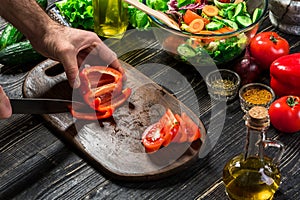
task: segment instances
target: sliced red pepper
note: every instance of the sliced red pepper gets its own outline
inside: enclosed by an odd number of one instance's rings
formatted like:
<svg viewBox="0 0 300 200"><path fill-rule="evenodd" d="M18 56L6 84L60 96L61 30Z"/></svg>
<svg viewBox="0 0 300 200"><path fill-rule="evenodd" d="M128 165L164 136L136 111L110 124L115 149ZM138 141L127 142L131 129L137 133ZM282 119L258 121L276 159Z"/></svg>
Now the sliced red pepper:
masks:
<svg viewBox="0 0 300 200"><path fill-rule="evenodd" d="M76 118L90 120L94 120L107 118L112 116L113 112L126 101L129 97L131 93L131 89L127 88L122 91L122 74L118 71L114 69L102 66L91 66L83 69L80 73L81 86L80 87L84 100L95 112L93 113L89 113L81 112L78 110L71 109L71 114Z"/></svg>
<svg viewBox="0 0 300 200"><path fill-rule="evenodd" d="M99 87L87 92L84 96L85 103L86 101L90 107L96 110L97 110L97 107L101 104L110 101L117 96L119 96L121 92L122 87L119 87L117 84L113 83L109 83L109 84Z"/></svg>
<svg viewBox="0 0 300 200"><path fill-rule="evenodd" d="M84 96L85 101L93 108L95 108L95 104L94 100L98 97L98 104L100 100L102 103L110 100L119 94L122 90L122 74L118 71L114 69L102 66L91 66L93 67L88 67L83 69L80 73L81 86L80 88Z"/></svg>
<svg viewBox="0 0 300 200"><path fill-rule="evenodd" d="M111 117L113 112L111 111L113 110L108 110L105 112L97 112L97 111L89 113L80 112L76 111L73 109L71 109L71 112L72 116L78 119L90 120L94 120L105 119Z"/></svg>
<svg viewBox="0 0 300 200"><path fill-rule="evenodd" d="M121 106L129 97L131 94L131 89L129 88L125 88L120 95L116 97L111 99L111 101L103 103L104 104L99 104L95 109L100 112L106 111L106 110L110 109L114 111L117 107Z"/></svg>

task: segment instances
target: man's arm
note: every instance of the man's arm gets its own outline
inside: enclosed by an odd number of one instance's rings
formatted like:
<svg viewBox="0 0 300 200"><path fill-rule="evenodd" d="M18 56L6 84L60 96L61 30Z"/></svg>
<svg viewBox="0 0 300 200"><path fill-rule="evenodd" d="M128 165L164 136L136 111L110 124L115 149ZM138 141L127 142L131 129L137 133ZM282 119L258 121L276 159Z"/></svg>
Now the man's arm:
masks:
<svg viewBox="0 0 300 200"><path fill-rule="evenodd" d="M45 12L36 2L35 0L0 0L1 4L0 9L0 16L1 16L12 24L26 36L30 41L41 40L49 27L50 26L55 23Z"/></svg>
<svg viewBox="0 0 300 200"><path fill-rule="evenodd" d="M110 66L124 73L124 71L119 62L115 53L107 47L95 33L63 26L51 19L43 9L37 4L35 0L0 0L0 15L12 24L29 39L33 47L40 53L46 57L59 61L63 64L67 77L71 86L76 88L79 87L80 81L78 75L78 66L81 66L82 62L90 52L94 49L97 55L96 60L101 59Z"/></svg>

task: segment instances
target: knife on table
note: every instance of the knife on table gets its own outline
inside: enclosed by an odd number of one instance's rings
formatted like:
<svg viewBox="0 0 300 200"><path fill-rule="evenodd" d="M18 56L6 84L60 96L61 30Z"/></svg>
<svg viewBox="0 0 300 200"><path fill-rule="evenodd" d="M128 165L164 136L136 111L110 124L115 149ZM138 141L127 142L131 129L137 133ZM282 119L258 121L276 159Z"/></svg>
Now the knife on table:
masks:
<svg viewBox="0 0 300 200"><path fill-rule="evenodd" d="M12 113L15 114L50 114L59 113L70 112L70 107L76 108L77 107L79 108L85 106L86 108L86 104L77 101L73 101L60 99L56 99L36 98L22 98L20 99L10 99L10 101L12 108Z"/></svg>

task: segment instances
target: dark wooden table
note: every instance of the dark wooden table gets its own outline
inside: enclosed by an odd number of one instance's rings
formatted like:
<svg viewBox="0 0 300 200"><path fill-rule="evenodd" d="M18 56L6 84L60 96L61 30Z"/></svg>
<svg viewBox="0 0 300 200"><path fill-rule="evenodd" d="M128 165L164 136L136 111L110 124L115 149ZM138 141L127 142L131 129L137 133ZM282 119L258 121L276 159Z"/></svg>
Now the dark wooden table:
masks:
<svg viewBox="0 0 300 200"><path fill-rule="evenodd" d="M0 199L115 199L227 199L222 181L222 170L227 160L243 151L245 136L245 130L243 117L238 98L231 102L224 108L226 112L224 123L217 127L209 127L211 122L211 111L212 105L202 78L193 73L190 66L177 61L161 49L157 41L149 36L137 38L149 48L134 49L133 44L127 44L130 51L120 55L120 59L134 66L160 84L168 84L173 86L173 92L176 97L187 105L192 110L199 106L200 112L199 117L209 131L208 136L217 140L212 150L204 157L200 158L185 170L167 178L155 181L132 182L115 180L96 169L91 165L72 147L60 139L53 128L41 116L24 114L14 115L8 119L0 121ZM282 183L275 195L275 200L294 200L299 199L300 183L300 133L285 135L270 127L267 136L280 140L285 144L286 148L280 167L282 175ZM0 83L10 97L22 98L22 87L24 79L30 68L9 68L2 66L0 70ZM148 63L157 63L168 66L184 74L193 87L198 99L197 103L193 101L178 81L170 78L164 68L154 71L146 67ZM291 53L300 52L300 37L289 35L279 32L280 35L287 39L291 47ZM267 16L260 28L260 31L277 31L270 24ZM110 42L118 54L118 43ZM220 136L216 133L221 129Z"/></svg>

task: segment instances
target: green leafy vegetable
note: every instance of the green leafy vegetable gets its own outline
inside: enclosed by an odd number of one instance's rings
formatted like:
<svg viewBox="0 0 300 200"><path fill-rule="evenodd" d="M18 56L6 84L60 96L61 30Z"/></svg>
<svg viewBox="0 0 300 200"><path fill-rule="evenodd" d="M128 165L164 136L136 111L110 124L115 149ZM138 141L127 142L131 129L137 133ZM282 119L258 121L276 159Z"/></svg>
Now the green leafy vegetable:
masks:
<svg viewBox="0 0 300 200"><path fill-rule="evenodd" d="M140 10L130 5L128 5L129 23L131 26L140 30L143 30L148 28L151 26L150 21L150 19L147 14ZM168 4L169 0L146 0L146 5L151 8L164 12L168 10ZM143 2L143 0L138 0L141 2Z"/></svg>
<svg viewBox="0 0 300 200"><path fill-rule="evenodd" d="M168 10L168 4L169 0L146 0L146 4L147 6L156 10L158 10L164 12Z"/></svg>
<svg viewBox="0 0 300 200"><path fill-rule="evenodd" d="M194 4L195 2L195 0L180 0L176 1L178 2L178 8L182 7L183 6L189 5L190 4Z"/></svg>
<svg viewBox="0 0 300 200"><path fill-rule="evenodd" d="M88 30L93 30L94 25L93 14L92 0L64 0L55 3L58 8L64 17L68 20L72 27L78 28L82 28Z"/></svg>
<svg viewBox="0 0 300 200"><path fill-rule="evenodd" d="M129 23L131 26L137 29L141 30L148 29L146 28L150 27L150 20L147 14L140 10L139 10L131 5L128 5L128 9ZM138 0L141 2L142 2L142 0Z"/></svg>
<svg viewBox="0 0 300 200"><path fill-rule="evenodd" d="M202 62L203 53L206 51L214 60L218 62L222 62L230 60L237 55L239 55L243 50L247 44L247 36L243 33L242 33L237 36L220 40L213 41L206 45L196 47L193 49L196 53L196 54L192 56L188 56L187 54L180 54L180 52L178 48L177 50L183 60L187 60L192 58L193 56L195 59L200 58L199 63L200 61ZM188 45L191 49L193 45L193 39L188 39L184 45Z"/></svg>

